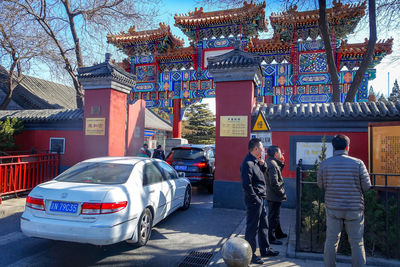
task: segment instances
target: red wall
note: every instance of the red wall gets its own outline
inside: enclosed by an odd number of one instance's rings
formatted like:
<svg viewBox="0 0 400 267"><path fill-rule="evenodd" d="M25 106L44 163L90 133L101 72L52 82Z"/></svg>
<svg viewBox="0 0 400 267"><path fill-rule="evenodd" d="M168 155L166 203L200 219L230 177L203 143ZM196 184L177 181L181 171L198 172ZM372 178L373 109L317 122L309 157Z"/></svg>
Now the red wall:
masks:
<svg viewBox="0 0 400 267"><path fill-rule="evenodd" d="M254 92L254 85L253 81L237 81L233 82L216 82L216 158L215 181L229 181L240 182L240 165L244 157L248 150L249 135L251 126L251 113L255 103ZM220 137L220 116L248 116L248 137Z"/></svg>
<svg viewBox="0 0 400 267"><path fill-rule="evenodd" d="M143 146L144 142L144 138L145 116L145 100L138 100L134 104L130 104L128 108L128 118L127 141L127 156L135 156L139 153L139 149ZM135 126L137 133L135 138Z"/></svg>
<svg viewBox="0 0 400 267"><path fill-rule="evenodd" d="M125 93L110 89L90 89L85 91L85 99L84 112L85 116L84 127L86 127L86 118L105 118L105 136L95 135L85 135L84 138L85 154L86 158L89 158L103 156L124 156L125 150L125 133L126 131L125 124L127 117L126 107L127 103L127 94ZM92 114L92 106L99 106L101 111L97 114Z"/></svg>
<svg viewBox="0 0 400 267"><path fill-rule="evenodd" d="M110 110L108 124L108 156L125 156L125 144L126 140L125 136L126 134L127 110L127 94L119 91L111 90L110 100Z"/></svg>
<svg viewBox="0 0 400 267"><path fill-rule="evenodd" d="M16 136L16 144L19 145L18 150L29 151L33 148L37 151L44 150L49 150L50 141L50 137L65 138L65 153L61 155L61 159L60 166L71 166L83 160L84 160L82 151L83 143L83 135L82 131L78 130L64 130L60 131L38 130L24 130L21 134Z"/></svg>
<svg viewBox="0 0 400 267"><path fill-rule="evenodd" d="M111 89L97 89L95 90L84 90L85 94L84 113L85 115L83 124L84 124L84 133L85 135L86 122L86 118L106 118L105 125L105 136L88 136L84 135L84 151L85 158L91 158L100 156L104 156L108 155L108 144L107 140L108 136L108 130L109 124L108 119L108 115L110 111L109 100L111 92ZM100 106L100 114L91 114L92 106Z"/></svg>
<svg viewBox="0 0 400 267"><path fill-rule="evenodd" d="M328 132L276 132L272 131L272 141L273 145L278 145L285 154L285 158L286 166L283 171L282 175L286 178L296 178L296 172L289 170L290 155L290 136L309 136L313 135L328 136L333 136L341 133L347 135L350 139L350 148L349 155L360 159L368 166L368 133L366 132ZM295 157L297 155L292 155Z"/></svg>

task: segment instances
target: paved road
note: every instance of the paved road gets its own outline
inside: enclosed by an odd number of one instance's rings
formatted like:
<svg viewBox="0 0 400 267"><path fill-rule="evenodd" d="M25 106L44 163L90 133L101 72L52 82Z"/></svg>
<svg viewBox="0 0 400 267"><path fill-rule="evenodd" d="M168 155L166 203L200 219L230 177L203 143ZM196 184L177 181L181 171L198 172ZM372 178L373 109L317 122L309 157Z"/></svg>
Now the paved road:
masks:
<svg viewBox="0 0 400 267"><path fill-rule="evenodd" d="M103 247L89 245L39 239L26 237L20 232L19 225L20 212L0 220L0 266L96 266L177 266L192 250L208 252L214 252L232 233L240 223L244 215L243 211L216 209L212 209L212 196L201 190L195 188L191 206L189 210L176 212L154 227L151 238L146 247L136 248L125 242Z"/></svg>

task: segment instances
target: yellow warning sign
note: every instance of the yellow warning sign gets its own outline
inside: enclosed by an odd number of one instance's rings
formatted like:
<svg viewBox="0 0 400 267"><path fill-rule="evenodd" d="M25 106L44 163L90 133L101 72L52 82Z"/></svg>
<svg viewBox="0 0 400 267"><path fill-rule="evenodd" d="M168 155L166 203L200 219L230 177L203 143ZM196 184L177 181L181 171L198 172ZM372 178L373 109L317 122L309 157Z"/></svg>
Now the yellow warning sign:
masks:
<svg viewBox="0 0 400 267"><path fill-rule="evenodd" d="M263 115L262 116L261 112L260 112L257 117L256 121L253 127L252 131L269 131L271 130Z"/></svg>

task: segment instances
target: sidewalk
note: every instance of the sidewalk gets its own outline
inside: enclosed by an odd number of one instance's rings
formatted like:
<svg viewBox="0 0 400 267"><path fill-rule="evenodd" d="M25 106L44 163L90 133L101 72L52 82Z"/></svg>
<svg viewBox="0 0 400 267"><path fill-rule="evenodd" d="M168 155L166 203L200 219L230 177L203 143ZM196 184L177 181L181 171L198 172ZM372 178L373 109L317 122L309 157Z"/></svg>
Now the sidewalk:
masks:
<svg viewBox="0 0 400 267"><path fill-rule="evenodd" d="M0 205L0 219L7 217L16 213L21 213L24 211L25 207L26 195L21 195L19 198L11 197L2 200L2 202Z"/></svg>
<svg viewBox="0 0 400 267"><path fill-rule="evenodd" d="M273 249L280 252L279 256L275 257L263 257L264 265L259 265L251 264L252 267L259 266L271 266L275 267L292 266L290 267L299 266L315 267L324 266L322 254L298 252L295 251L296 236L295 232L296 216L296 209L291 209L281 208L281 226L284 232L288 234L288 238L284 240L282 238L283 244L279 246L275 245L271 245ZM388 260L380 258L375 258L367 257L367 266L400 266L400 261ZM222 258L221 249L220 249L210 262L209 266L216 267L222 267L226 266ZM246 224L244 217L241 223L233 233L230 238L237 237L244 238ZM351 266L351 257L347 256L338 255L337 260L337 267ZM257 250L256 254L259 255L259 251Z"/></svg>

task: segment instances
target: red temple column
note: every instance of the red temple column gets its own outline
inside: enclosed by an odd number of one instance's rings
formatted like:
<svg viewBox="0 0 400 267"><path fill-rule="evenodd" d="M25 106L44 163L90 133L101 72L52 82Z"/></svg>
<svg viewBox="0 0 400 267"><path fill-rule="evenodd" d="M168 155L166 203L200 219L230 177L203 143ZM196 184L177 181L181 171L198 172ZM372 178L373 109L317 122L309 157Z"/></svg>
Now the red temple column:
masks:
<svg viewBox="0 0 400 267"><path fill-rule="evenodd" d="M181 120L181 99L173 99L173 138L181 138L181 127L182 129Z"/></svg>

